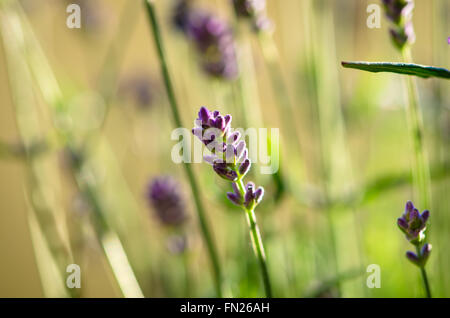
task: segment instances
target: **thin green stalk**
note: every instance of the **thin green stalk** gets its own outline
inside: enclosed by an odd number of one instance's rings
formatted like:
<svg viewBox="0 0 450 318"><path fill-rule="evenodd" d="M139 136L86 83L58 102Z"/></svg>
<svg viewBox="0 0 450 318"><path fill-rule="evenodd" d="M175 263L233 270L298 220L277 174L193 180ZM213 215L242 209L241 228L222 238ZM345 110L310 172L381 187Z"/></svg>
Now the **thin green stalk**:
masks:
<svg viewBox="0 0 450 318"><path fill-rule="evenodd" d="M99 199L98 192L94 186L86 181L81 170L84 165L84 160L82 159L77 164L72 166L72 173L75 178L77 187L87 200L93 212L93 227L98 241L102 248L104 255L108 262L123 296L129 298L143 298L144 296L142 291L121 241L119 237L111 228L105 216L105 212ZM78 157L83 158L82 154Z"/></svg>
<svg viewBox="0 0 450 318"><path fill-rule="evenodd" d="M430 172L426 153L423 142L424 135L422 114L419 103L418 92L416 84L414 80L411 76L407 76L406 80L408 93L408 105L406 109L407 118L414 152L413 182L419 198L419 201L425 209L429 209L431 202ZM427 298L431 298L431 292L425 267L421 266L420 268L426 294ZM412 56L410 47L406 46L402 51L403 60L407 63L412 63ZM417 255L420 255L420 247L416 245Z"/></svg>
<svg viewBox="0 0 450 318"><path fill-rule="evenodd" d="M408 93L408 105L406 109L407 116L410 133L414 150L414 164L413 175L414 183L420 199L420 204L426 209L430 209L431 200L430 179L430 175L428 163L423 143L423 124L422 113L419 104L418 93L416 84L411 76L406 77ZM406 47L402 52L404 61L408 63L412 62L411 51L409 47Z"/></svg>
<svg viewBox="0 0 450 318"><path fill-rule="evenodd" d="M258 34L258 38L265 62L269 71L272 88L280 107L279 112L281 116L281 119L288 130L285 132L289 133L289 138L293 138L297 146L301 149L301 144L297 130L298 125L295 121L294 110L289 95L287 84L284 78L280 61L281 61L277 47L271 34L267 34L262 32Z"/></svg>
<svg viewBox="0 0 450 318"><path fill-rule="evenodd" d="M422 277L427 298L432 298L431 290L430 288L428 279L426 271L425 266L420 266L421 274ZM420 255L420 249L419 245L416 245L416 249L417 255Z"/></svg>
<svg viewBox="0 0 450 318"><path fill-rule="evenodd" d="M197 214L200 226L207 248L211 262L213 267L216 290L218 297L222 297L222 281L221 268L216 249L207 221L203 204L201 200L200 191L192 169L190 165L184 162L184 167L190 184L197 210ZM167 65L159 24L157 19L153 0L144 0L147 11L153 37L156 46L162 74L167 93L174 122L177 127L183 127L181 119L178 110L178 105Z"/></svg>
<svg viewBox="0 0 450 318"><path fill-rule="evenodd" d="M254 250L259 262L263 279L266 295L268 298L272 298L272 292L266 260L265 252L259 228L257 224L256 216L254 212L254 207L246 208L244 207L248 223L253 246ZM243 182L241 177L237 182L238 188L243 198L245 195L245 188Z"/></svg>
<svg viewBox="0 0 450 318"><path fill-rule="evenodd" d="M334 106L335 101L331 96L332 94L326 86L324 72L320 67L326 67L321 64L323 59L319 45L314 39L320 38L323 42L322 32L316 28L320 21L313 4L310 0L304 3L306 7L305 14L305 22L307 45L307 64L310 69L308 70L313 82L313 88L312 101L315 107L313 109L318 130L319 158L320 170L319 174L321 186L325 202L328 207L332 200L331 187L333 180L333 164L332 160L333 152L332 145L336 144L337 132L336 125L341 123L340 119L340 114ZM333 209L330 208L325 211L331 250L331 265L336 276L339 272L338 263L337 235L332 217ZM338 295L341 294L339 281L336 285ZM319 33L319 36L314 33L315 32ZM334 125L330 125L333 121Z"/></svg>

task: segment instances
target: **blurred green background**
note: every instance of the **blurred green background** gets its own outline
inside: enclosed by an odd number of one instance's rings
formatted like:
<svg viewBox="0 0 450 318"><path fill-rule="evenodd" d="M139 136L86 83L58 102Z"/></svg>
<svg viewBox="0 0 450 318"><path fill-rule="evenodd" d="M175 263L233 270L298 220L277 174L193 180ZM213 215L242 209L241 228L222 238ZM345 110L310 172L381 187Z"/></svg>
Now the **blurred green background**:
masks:
<svg viewBox="0 0 450 318"><path fill-rule="evenodd" d="M87 154L89 170L80 172L83 179L92 180L111 227L120 238L145 296L150 297L214 296L210 267L196 220L195 209L182 167L170 161L172 123L158 62L142 1L125 0L22 0L5 2L1 9L2 43L0 53L0 140L17 150L21 142L16 116L16 102L35 109L37 121L24 126L37 126L51 145L39 155L40 193L30 188L29 165L18 155L2 155L0 164L0 297L38 297L62 295L56 287L44 287L56 283L57 270L47 263L48 254L31 211L45 200L59 224L58 231L70 241L74 261L82 270L81 297L122 297L121 292L87 220L90 213L67 168L67 154L63 151L64 137L56 136L52 129L49 101L39 84L52 85L39 56L45 56L61 90L65 123L70 127L75 148L89 139ZM278 203L273 200L276 190L271 177L253 169L251 179L266 187L265 199L256 212L265 243L275 297L332 296L338 284L343 297L417 297L423 295L419 272L403 255L410 247L395 224L406 202L415 198L410 182L412 153L404 112L406 98L402 77L398 75L365 73L341 68L340 61L401 61L389 38L387 22L382 12L380 30L366 27L367 5L378 2L374 0L267 0L267 13L275 27L273 39L280 56L277 60L294 114L301 148L284 134L281 140L282 174L289 177L289 189ZM157 1L156 8L161 22L170 71L173 78L184 124L190 129L201 105L234 114L239 107L242 91L256 113L252 118L255 127L280 127L282 135L287 124L280 116L280 102L271 80L273 76L256 36L244 25L238 25L228 0L196 1L196 5L215 13L232 24L236 37L242 74L236 83L206 77L198 66L195 50L170 24L172 1ZM433 243L433 252L427 267L434 296L450 297L450 253L446 246L450 238L449 164L450 156L450 92L447 80L417 79L425 125L425 143L432 171L432 204L428 242ZM200 183L209 221L217 244L228 296L263 297L258 267L250 246L244 214L225 200L229 186L204 164L194 166ZM415 63L449 68L450 4L448 0L417 0L414 12L414 23L417 39L412 48ZM174 231L160 225L145 197L147 183L158 175L172 175L181 183L190 218L183 230L190 245L183 256L170 253L166 245ZM318 83L329 105L329 149L324 152L333 167L331 193L337 204L328 208L321 198L322 179L321 154L314 87ZM30 80L20 58L14 63L5 53L5 33L12 34L5 16L18 16L24 30L24 42L35 40L25 51L42 76ZM82 4L82 29L66 28L66 8L69 3ZM333 267L326 213L331 213L336 233L338 276ZM371 289L366 286L368 264L379 264L381 269L381 289ZM129 88L137 78L151 97L144 106ZM22 98L14 97L10 75L15 75ZM233 127L244 126L243 118L233 114ZM316 47L317 61L311 62L312 47ZM35 55L36 46L43 50Z"/></svg>

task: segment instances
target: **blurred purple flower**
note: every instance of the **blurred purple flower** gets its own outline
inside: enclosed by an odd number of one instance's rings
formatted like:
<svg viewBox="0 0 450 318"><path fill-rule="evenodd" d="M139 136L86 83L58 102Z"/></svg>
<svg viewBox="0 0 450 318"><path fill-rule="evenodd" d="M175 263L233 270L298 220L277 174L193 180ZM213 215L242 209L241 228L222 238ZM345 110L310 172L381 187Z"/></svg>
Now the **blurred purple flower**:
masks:
<svg viewBox="0 0 450 318"><path fill-rule="evenodd" d="M231 29L227 23L211 13L203 11L192 6L189 0L181 0L177 2L174 10L173 21L174 25L188 37L195 45L200 56L202 66L206 73L214 77L225 79L235 79L238 75L238 66L235 45L233 35Z"/></svg>
<svg viewBox="0 0 450 318"><path fill-rule="evenodd" d="M392 25L390 29L390 34L392 39L394 43L400 50L407 45L411 44L415 42L415 35L413 26L412 21L412 12L414 8L414 0L382 0L383 5L386 13L387 18L391 21Z"/></svg>
<svg viewBox="0 0 450 318"><path fill-rule="evenodd" d="M397 24L401 22L402 19L406 19L410 17L414 8L414 4L413 0L382 0L385 9L386 15L391 21Z"/></svg>
<svg viewBox="0 0 450 318"><path fill-rule="evenodd" d="M183 200L180 189L180 185L173 179L169 177L158 177L153 180L149 186L147 196L150 203L153 207L156 215L163 225L178 226L182 224L186 221L187 217L184 200Z"/></svg>
<svg viewBox="0 0 450 318"><path fill-rule="evenodd" d="M272 23L267 16L266 9L266 0L231 0L236 14L238 18L249 19L252 23L254 30L258 32L263 31L272 31Z"/></svg>
<svg viewBox="0 0 450 318"><path fill-rule="evenodd" d="M137 105L142 109L146 109L150 107L154 101L157 94L158 88L154 81L148 74L141 72L137 72L125 78L120 82L119 93L122 97L130 97L134 102Z"/></svg>

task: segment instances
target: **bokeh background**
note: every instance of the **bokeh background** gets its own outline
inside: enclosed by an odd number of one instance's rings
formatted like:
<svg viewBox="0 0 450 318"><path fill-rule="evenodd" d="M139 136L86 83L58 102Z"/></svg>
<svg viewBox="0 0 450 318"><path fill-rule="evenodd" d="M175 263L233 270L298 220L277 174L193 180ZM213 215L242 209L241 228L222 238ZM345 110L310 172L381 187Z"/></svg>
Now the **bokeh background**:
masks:
<svg viewBox="0 0 450 318"><path fill-rule="evenodd" d="M172 163L171 115L143 2L126 0L10 0L1 5L0 96L0 277L0 297L62 297L57 262L53 260L45 237L52 239L56 252L70 245L73 261L82 268L81 297L123 297L91 223L92 208L76 183L92 185L109 225L120 240L145 297L215 296L210 266L198 226L190 188L181 165ZM245 100L251 127L281 128L282 175L287 181L280 200L274 200L278 189L271 176L261 175L256 164L250 178L266 188L265 198L256 212L263 235L275 297L322 297L340 295L346 297L423 297L419 271L403 255L410 247L395 224L406 202L415 198L411 184L412 155L405 115L406 98L403 78L399 75L364 73L340 67L341 60L397 61L401 58L389 39L387 22L382 13L380 29L368 29L366 7L377 0L267 0L267 15L274 25L273 40L265 47L244 21L238 23L228 0L196 1L196 6L220 16L233 28L241 72L239 80L231 81L212 78L202 73L194 47L170 24L174 1L155 1L183 123L190 129L202 104L232 114L234 128L246 125L240 114ZM449 164L450 156L450 92L447 80L417 79L425 125L425 142L432 173L431 223L428 240L434 247L427 269L435 297L450 297L450 251L446 248L450 238ZM206 164L195 164L194 169L198 179L224 273L227 296L263 297L258 266L250 246L244 214L225 200L229 184L217 177ZM449 68L450 4L449 0L417 0L413 18L417 37L412 56L417 63ZM180 183L189 218L182 229L167 228L159 222L145 195L150 181L160 175L170 175ZM59 86L64 112L55 126L69 127L72 146L86 145L85 166L75 177L68 166L79 159L65 147L68 136L56 133L51 117L55 86ZM66 6L72 2L82 5L82 29L66 28ZM381 269L381 288L368 289L366 267L377 263ZM26 136L38 131L41 137L26 139L36 152L36 164L22 157L23 130ZM281 111L284 102L292 105L297 138L291 135ZM180 254L167 246L181 232L187 239L187 249ZM337 273L330 235L330 217L335 231ZM324 199L323 189L327 187L333 204ZM317 103L323 103L321 127ZM279 56L263 55L274 50L274 44ZM16 120L19 108L25 121ZM323 161L331 170L324 174ZM323 125L328 132L320 138Z"/></svg>

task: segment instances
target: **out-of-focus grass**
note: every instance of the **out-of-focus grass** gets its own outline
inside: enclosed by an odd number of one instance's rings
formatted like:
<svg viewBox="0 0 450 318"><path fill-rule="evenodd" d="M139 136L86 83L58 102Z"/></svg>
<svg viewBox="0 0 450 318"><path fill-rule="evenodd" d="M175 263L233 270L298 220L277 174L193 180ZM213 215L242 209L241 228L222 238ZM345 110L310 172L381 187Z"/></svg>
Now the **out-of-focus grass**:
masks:
<svg viewBox="0 0 450 318"><path fill-rule="evenodd" d="M171 162L170 115L164 92L148 110L139 109L130 99L118 98L117 83L106 83L116 74L119 80L138 68L160 83L158 64L140 0L132 8L127 0L95 1L93 7L102 18L96 29L69 30L65 26L65 8L62 1L33 0L26 15L69 103L74 107L72 120L83 129L82 109L88 117L96 100L106 101L109 108L100 137L92 137L89 150L90 163L98 173L102 199L140 275L149 278L143 287L147 296L185 296L184 260L167 252L166 241L170 233L153 219L144 196L145 186L152 176L169 173L183 180L182 169ZM412 199L410 180L411 153L403 111L404 97L399 75L383 74L365 74L340 68L341 60L396 61L396 54L389 41L386 22L381 29L368 29L366 7L374 1L329 1L322 1L333 13L334 42L335 52L320 52L336 67L338 79L331 84L340 93L343 118L354 183L349 191L337 191L343 195L335 214L339 246L345 257L346 244L351 238L347 226L354 226L360 239L361 259L350 257L341 262L340 272L343 276L370 264L379 264L381 268L381 289L368 289L365 285L366 273L341 282L343 296L397 297L422 295L418 271L403 256L408 247L395 223L407 199ZM335 283L335 274L329 271L330 253L325 214L328 208L306 191L299 191L300 199L288 193L278 206L270 202L275 190L270 178L262 177L267 189L258 217L269 257L275 296L302 297L318 291L327 296L329 291L315 288ZM320 189L318 157L317 127L308 97L313 79L304 60L307 44L304 35L304 0L269 1L268 12L276 27L274 39L280 53L280 61L295 110L305 169L301 168L293 139L285 138L282 145L287 173L294 175L300 189ZM450 93L446 81L419 80L420 99L424 106L426 142L432 164L440 177L433 180L433 207L431 211L430 241L433 245L428 271L435 296L450 296L450 278L446 270L450 264L450 254L445 248L450 234L448 165L450 140ZM33 251L27 219L27 182L24 164L10 156L0 162L0 256L0 296L42 296L43 292ZM234 296L263 296L257 268L249 243L243 214L222 200L226 185L208 170L193 166L206 193L204 199L209 211L229 292ZM206 78L198 68L195 52L169 25L170 1L157 1L157 9L162 21L169 66L173 76L184 122L191 124L200 105L216 106L221 111L234 112L240 100L231 85ZM448 0L416 1L414 20L417 38L413 51L416 63L449 67L446 37L449 29ZM73 243L78 252L74 262L82 264L83 278L82 296L120 296L98 246L89 231ZM281 127L284 123L276 108L278 104L258 43L248 33L238 40L250 46L255 75L253 83L244 83L252 102L256 97L261 109L261 121L265 127ZM209 263L192 213L188 231L191 241L187 264L194 296L213 296L213 286L210 276L205 274ZM6 67L3 44L0 51L0 139L9 145L20 144ZM60 199L69 213L70 226L81 223L74 189L66 174L61 173ZM227 1L197 1L202 5L233 21L233 16ZM119 17L128 9L135 14L135 26L126 37ZM47 105L36 84L32 88L44 118ZM350 202L357 215L354 224L347 208L341 207ZM47 121L41 121L40 126L45 131L51 128ZM189 193L188 184L183 181L185 193ZM102 73L105 63L109 65L108 72ZM191 213L194 208L190 199L188 205ZM243 120L235 116L236 123L243 124ZM310 39L317 44L318 37Z"/></svg>

